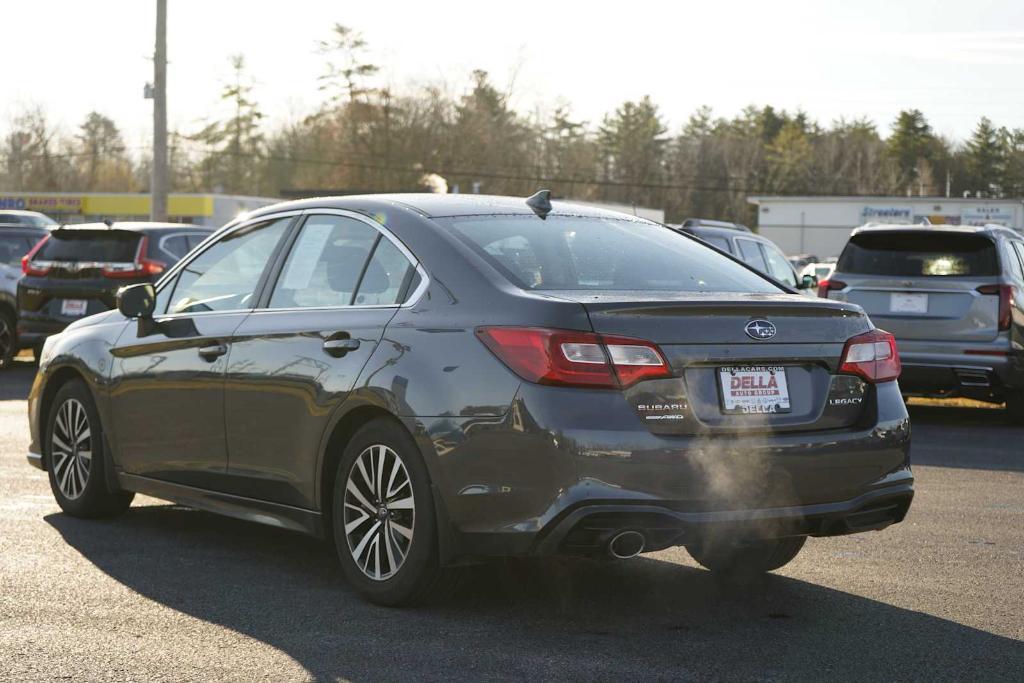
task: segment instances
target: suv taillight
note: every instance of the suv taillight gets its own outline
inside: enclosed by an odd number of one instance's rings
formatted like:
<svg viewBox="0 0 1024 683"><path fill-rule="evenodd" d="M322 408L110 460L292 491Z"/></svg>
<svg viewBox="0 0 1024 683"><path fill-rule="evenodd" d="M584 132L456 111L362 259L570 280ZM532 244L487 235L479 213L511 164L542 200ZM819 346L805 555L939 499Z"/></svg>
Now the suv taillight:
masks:
<svg viewBox="0 0 1024 683"><path fill-rule="evenodd" d="M148 236L143 236L140 241L134 262L122 264L108 264L103 266L102 273L104 277L116 279L123 279L151 277L161 274L166 269L166 264L156 260L145 258L148 242Z"/></svg>
<svg viewBox="0 0 1024 683"><path fill-rule="evenodd" d="M846 288L846 283L833 279L826 279L820 281L818 285L818 296L821 298L829 298L829 292L833 290L840 290Z"/></svg>
<svg viewBox="0 0 1024 683"><path fill-rule="evenodd" d="M872 383L877 383L897 379L901 372L901 365L894 336L882 330L876 329L849 339L845 345L839 371L842 374L852 374Z"/></svg>
<svg viewBox="0 0 1024 683"><path fill-rule="evenodd" d="M1012 319L1012 310L1014 306L1014 298L1016 295L1016 289L1013 285L1005 284L994 284L977 287L977 291L984 295L999 295L998 320L998 327L999 331L1010 330Z"/></svg>
<svg viewBox="0 0 1024 683"><path fill-rule="evenodd" d="M22 271L24 275L37 276L45 276L49 271L51 267L51 263L47 261L34 261L35 256L49 239L50 235L46 234L21 260Z"/></svg>
<svg viewBox="0 0 1024 683"><path fill-rule="evenodd" d="M502 362L523 379L534 383L550 385L616 389L625 388L642 380L671 377L670 368L656 345L648 341L626 337L608 336L588 332L539 328L514 327L484 327L476 329L477 336Z"/></svg>

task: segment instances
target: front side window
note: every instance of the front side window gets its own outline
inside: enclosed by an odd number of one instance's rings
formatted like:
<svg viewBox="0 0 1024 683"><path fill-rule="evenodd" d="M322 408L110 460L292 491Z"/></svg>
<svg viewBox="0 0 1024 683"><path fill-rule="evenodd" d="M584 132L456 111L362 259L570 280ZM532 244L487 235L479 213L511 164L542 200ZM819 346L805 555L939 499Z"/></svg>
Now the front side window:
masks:
<svg viewBox="0 0 1024 683"><path fill-rule="evenodd" d="M161 289L158 306L166 290L171 290L167 312L172 314L235 310L250 308L254 305L253 297L261 276L292 218L284 218L268 223L257 224L233 231L205 250L181 269L175 280Z"/></svg>
<svg viewBox="0 0 1024 683"><path fill-rule="evenodd" d="M708 292L747 292L778 293L778 287L720 253L689 237L653 224L625 219L552 216L543 221L534 216L466 216L436 219L518 287L535 290L591 290Z"/></svg>

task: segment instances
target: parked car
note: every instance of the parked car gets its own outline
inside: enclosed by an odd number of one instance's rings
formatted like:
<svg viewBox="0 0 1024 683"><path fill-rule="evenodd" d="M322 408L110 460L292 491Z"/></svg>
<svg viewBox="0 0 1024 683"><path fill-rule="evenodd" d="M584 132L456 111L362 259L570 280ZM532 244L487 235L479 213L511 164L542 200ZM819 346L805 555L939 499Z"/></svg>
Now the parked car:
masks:
<svg viewBox="0 0 1024 683"><path fill-rule="evenodd" d="M961 396L985 401L1005 402L1013 420L1024 423L1024 290L1024 239L1018 232L999 226L972 227L887 225L855 229L831 277L820 283L819 295L860 305L874 320L895 335L905 367L899 383L906 394L928 396Z"/></svg>
<svg viewBox="0 0 1024 683"><path fill-rule="evenodd" d="M35 216L48 217L32 212L0 212L0 370L7 368L20 348L20 344L17 333L17 283L22 276L21 258L49 233L45 221L38 220Z"/></svg>
<svg viewBox="0 0 1024 683"><path fill-rule="evenodd" d="M441 592L453 566L494 556L600 555L620 558L682 545L705 567L729 576L775 570L796 556L807 538L880 529L903 519L913 496L908 415L897 385L899 362L892 336L877 330L856 305L802 297L700 241L635 217L550 200L543 191L528 200L474 195L393 195L301 200L263 208L227 226L159 280L121 289L116 310L84 318L47 341L29 400L31 463L47 471L57 503L71 516L119 515L138 492L208 510L333 539L344 574L358 591L379 604L407 603Z"/></svg>
<svg viewBox="0 0 1024 683"><path fill-rule="evenodd" d="M760 272L766 274L789 287L805 292L812 295L817 284L817 279L799 277L787 258L771 240L751 232L749 228L741 224L703 219L687 219L679 226L669 226L680 231L697 237L717 248L740 259Z"/></svg>
<svg viewBox="0 0 1024 683"><path fill-rule="evenodd" d="M115 295L118 288L127 284L154 281L189 251L211 234L212 229L194 225L138 222L66 225L50 231L47 237L22 259L23 276L17 287L18 333L23 347L39 350L45 337L59 332L74 320L116 307Z"/></svg>
<svg viewBox="0 0 1024 683"><path fill-rule="evenodd" d="M834 262L811 262L804 266L800 273L801 277L809 275L814 277L819 282L829 278L833 273L837 264Z"/></svg>
<svg viewBox="0 0 1024 683"><path fill-rule="evenodd" d="M33 211L6 209L0 209L0 226L5 227L40 228L44 229L55 227L59 224L55 220L42 213Z"/></svg>

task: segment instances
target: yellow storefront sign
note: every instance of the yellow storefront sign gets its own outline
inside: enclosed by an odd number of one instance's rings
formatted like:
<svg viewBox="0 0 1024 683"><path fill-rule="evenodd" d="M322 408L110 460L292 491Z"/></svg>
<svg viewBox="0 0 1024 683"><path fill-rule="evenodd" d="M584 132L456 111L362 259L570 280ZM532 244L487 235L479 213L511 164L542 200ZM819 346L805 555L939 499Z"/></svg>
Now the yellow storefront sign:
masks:
<svg viewBox="0 0 1024 683"><path fill-rule="evenodd" d="M0 197L0 208L17 208L55 214L75 214L85 216L103 217L107 216L148 218L151 204L150 196L145 194L73 194L69 193L41 194L25 194L3 193ZM178 217L208 217L213 215L214 199L211 195L171 195L168 199L168 215Z"/></svg>

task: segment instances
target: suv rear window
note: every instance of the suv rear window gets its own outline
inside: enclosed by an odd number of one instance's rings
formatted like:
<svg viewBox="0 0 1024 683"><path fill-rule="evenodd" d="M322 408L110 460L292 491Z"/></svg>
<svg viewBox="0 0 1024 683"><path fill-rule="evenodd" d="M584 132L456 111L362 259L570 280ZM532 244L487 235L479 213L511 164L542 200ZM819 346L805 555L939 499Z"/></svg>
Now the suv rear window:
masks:
<svg viewBox="0 0 1024 683"><path fill-rule="evenodd" d="M117 262L131 262L135 260L140 234L123 231L69 230L58 230L51 233L50 237L35 258L39 260L51 261L98 262L108 263Z"/></svg>
<svg viewBox="0 0 1024 683"><path fill-rule="evenodd" d="M705 291L779 293L779 288L750 270L695 240L663 227L638 221L598 218L551 216L543 221L533 216L467 216L439 220L520 288L534 290L611 290L700 292Z"/></svg>
<svg viewBox="0 0 1024 683"><path fill-rule="evenodd" d="M836 270L844 273L903 277L926 276L991 276L1000 274L995 244L985 236L971 234L941 233L931 230L918 232L893 232L867 233L853 236L840 257Z"/></svg>

